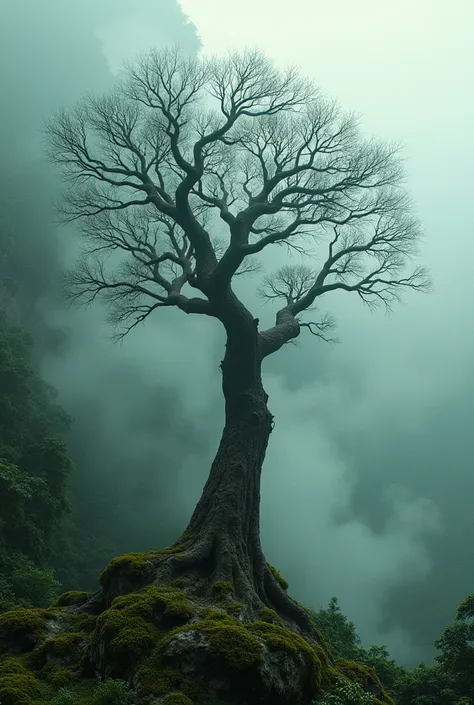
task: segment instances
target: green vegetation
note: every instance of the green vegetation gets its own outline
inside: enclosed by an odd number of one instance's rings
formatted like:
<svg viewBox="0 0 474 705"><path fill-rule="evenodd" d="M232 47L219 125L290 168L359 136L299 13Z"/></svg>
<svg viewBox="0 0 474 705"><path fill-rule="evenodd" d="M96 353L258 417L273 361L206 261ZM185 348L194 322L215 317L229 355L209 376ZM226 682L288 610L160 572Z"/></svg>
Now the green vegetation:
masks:
<svg viewBox="0 0 474 705"><path fill-rule="evenodd" d="M2 500L2 510L0 521L0 609L8 609L18 604L27 607L48 605L60 593L60 586L48 564L52 557L54 540L63 517L69 509L66 493L67 481L72 467L61 435L69 429L70 419L57 403L55 391L40 378L32 363L33 339L18 326L11 325L0 311L0 493Z"/></svg>
<svg viewBox="0 0 474 705"><path fill-rule="evenodd" d="M278 570L272 565L268 563L268 567L272 573L274 577L278 582L285 590L288 589L289 585L287 581L282 576Z"/></svg>
<svg viewBox="0 0 474 705"><path fill-rule="evenodd" d="M345 660L350 660L353 680L358 680L353 668L354 662L374 669L387 692L397 705L472 705L474 699L474 595L468 595L458 607L454 623L448 626L435 644L440 652L432 665L421 664L417 667L409 670L402 667L390 658L386 647L374 645L367 649L362 648L354 626L342 613L336 598L332 598L327 609L322 609L318 612L309 611L315 623L323 633L333 654L338 657L339 665ZM323 705L346 705L345 700L326 700ZM347 705L358 705L358 700L348 700Z"/></svg>
<svg viewBox="0 0 474 705"><path fill-rule="evenodd" d="M134 700L129 687L124 681L116 679L104 680L98 685L93 698L93 705L133 705Z"/></svg>
<svg viewBox="0 0 474 705"><path fill-rule="evenodd" d="M139 592L117 597L113 601L111 607L100 615L97 621L97 629L101 634L110 636L110 658L114 661L120 660L123 664L123 660L137 662L142 658L144 654L155 646L159 637L158 626L172 626L183 623L192 617L194 613L192 606L183 593L159 588L155 586L149 586Z"/></svg>
<svg viewBox="0 0 474 705"><path fill-rule="evenodd" d="M334 691L334 692L317 701L317 705L374 705L375 699L373 695L364 691L361 686L356 683L351 683L344 680L339 680Z"/></svg>
<svg viewBox="0 0 474 705"><path fill-rule="evenodd" d="M212 586L213 590L220 599L224 599L232 595L234 591L234 587L231 581L217 581Z"/></svg>
<svg viewBox="0 0 474 705"><path fill-rule="evenodd" d="M189 698L183 693L179 692L174 692L167 694L164 700L164 705L192 705L193 701Z"/></svg>
<svg viewBox="0 0 474 705"><path fill-rule="evenodd" d="M82 604L90 597L90 593L83 591L69 591L64 593L57 598L52 607L62 607L67 606L78 605Z"/></svg>
<svg viewBox="0 0 474 705"><path fill-rule="evenodd" d="M29 705L33 699L40 694L40 687L37 680L18 659L7 657L0 660L0 702L4 705Z"/></svg>
<svg viewBox="0 0 474 705"><path fill-rule="evenodd" d="M265 608L259 611L259 615L261 620L272 623L280 624L284 621L282 619L275 610Z"/></svg>

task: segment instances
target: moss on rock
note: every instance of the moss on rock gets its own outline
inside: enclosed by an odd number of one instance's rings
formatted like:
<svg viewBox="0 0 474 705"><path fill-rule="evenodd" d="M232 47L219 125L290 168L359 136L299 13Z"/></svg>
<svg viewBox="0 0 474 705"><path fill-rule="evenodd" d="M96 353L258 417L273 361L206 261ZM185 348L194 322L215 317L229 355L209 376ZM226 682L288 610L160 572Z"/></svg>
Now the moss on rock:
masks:
<svg viewBox="0 0 474 705"><path fill-rule="evenodd" d="M300 667L302 688L318 697L330 691L341 676L377 694L373 705L394 705L384 692L373 668L341 659L333 660L324 641L311 641L286 626L277 612L268 608L260 610L257 621L246 621L248 607L235 601L233 583L221 581L215 582L210 593L189 597L186 593L187 581L178 577L167 588L152 584L117 596L117 586L124 577L141 582L148 570L160 556L179 554L184 544L179 544L170 549L139 554L130 554L114 559L100 576L106 599L91 600L90 605L99 615L89 615L82 607L90 597L90 593L73 591L61 595L50 610L18 608L0 615L0 676L0 702L4 705L31 705L48 701L48 695L65 686L78 692L95 672L119 678L130 678L138 697L164 698L163 705L186 705L209 702L209 695L227 696L219 684L215 693L209 686L210 679L229 678L229 687L240 688L244 696L256 683L260 693L275 692L279 705L279 691L267 678L280 678ZM270 566L275 579L285 589L289 586L277 570Z"/></svg>
<svg viewBox="0 0 474 705"><path fill-rule="evenodd" d="M99 575L99 582L103 588L107 588L111 580L120 573L125 575L130 578L135 579L140 578L144 571L149 567L154 556L153 552L145 553L131 553L113 558L110 562Z"/></svg>
<svg viewBox="0 0 474 705"><path fill-rule="evenodd" d="M183 593L151 585L138 592L116 597L109 608L98 617L93 640L106 640L117 657L131 659L135 662L139 661L146 652L155 646L160 636L159 627L169 628L185 622L194 615L194 610L190 602Z"/></svg>
<svg viewBox="0 0 474 705"><path fill-rule="evenodd" d="M65 666L54 663L46 663L40 672L40 678L44 680L54 688L54 690L69 686L73 683L77 681L78 677L73 671Z"/></svg>
<svg viewBox="0 0 474 705"><path fill-rule="evenodd" d="M209 642L210 652L233 670L242 670L263 660L263 650L258 640L240 623L233 617L221 611L208 609L204 611L201 619L193 623L176 628L163 637L160 647L163 652L178 634L190 631L197 631L204 635Z"/></svg>
<svg viewBox="0 0 474 705"><path fill-rule="evenodd" d="M234 593L234 587L232 583L233 582L220 580L213 583L212 588L213 592L219 597L217 598L223 599L229 596Z"/></svg>
<svg viewBox="0 0 474 705"><path fill-rule="evenodd" d="M53 608L69 606L76 606L84 604L90 596L90 592L80 591L69 591L64 593L54 602L52 606Z"/></svg>
<svg viewBox="0 0 474 705"><path fill-rule="evenodd" d="M173 692L180 692L192 701L196 700L202 692L202 685L176 669L164 668L160 665L160 651L156 650L145 661L138 671L138 680L139 684L138 691L139 696L152 696L156 697L165 696Z"/></svg>
<svg viewBox="0 0 474 705"><path fill-rule="evenodd" d="M304 657L311 675L311 680L314 691L320 693L328 688L338 673L330 666L329 655L324 646L308 641L297 633L280 624L275 624L264 621L257 621L246 624L246 629L252 634L259 637L269 645L288 652L296 654L301 653Z"/></svg>
<svg viewBox="0 0 474 705"><path fill-rule="evenodd" d="M5 657L0 662L0 702L3 705L31 705L33 699L39 695L40 691L40 686L38 681L34 675L25 667L19 659L10 657Z"/></svg>
<svg viewBox="0 0 474 705"><path fill-rule="evenodd" d="M356 662L341 658L336 658L335 663L340 672L349 680L360 685L365 690L377 688L381 693L374 701L374 705L395 705L393 700L385 691L377 675L375 668Z"/></svg>
<svg viewBox="0 0 474 705"><path fill-rule="evenodd" d="M216 659L215 674L227 674L234 685L239 682L237 674L246 671L242 687L252 688L253 679L255 674L259 683L262 676L257 674L266 661L268 648L274 652L285 652L296 657L295 663L306 663L305 669L309 676L308 693L312 693L313 697L322 695L330 691L340 674L333 664L331 656L325 644L308 640L296 632L279 622L279 615L271 610L265 611L263 615L270 620L249 621L243 622L223 610L208 608L199 614L199 619L176 628L161 638L157 651L162 657L157 660L178 669L182 658L184 663L188 663L187 651L202 647ZM208 665L203 665L203 670L187 671L204 684L214 670L207 672ZM204 642L200 642L193 632L201 634L205 637ZM180 638L185 633L191 634L189 639ZM267 670L264 665L262 675ZM203 692L204 698L209 694ZM282 663L286 662L282 655Z"/></svg>
<svg viewBox="0 0 474 705"><path fill-rule="evenodd" d="M78 665L80 658L81 648L88 639L86 635L81 632L70 632L68 631L46 639L34 649L30 657L30 663L38 668L43 666L52 659L56 661L59 659L64 663L71 665Z"/></svg>
<svg viewBox="0 0 474 705"><path fill-rule="evenodd" d="M260 619L266 622L277 624L283 624L283 621L276 611L268 608L264 608L259 611L259 615Z"/></svg>
<svg viewBox="0 0 474 705"><path fill-rule="evenodd" d="M177 578L173 580L170 582L171 587L178 588L185 588L187 584L187 581L183 578Z"/></svg>
<svg viewBox="0 0 474 705"><path fill-rule="evenodd" d="M0 654L10 651L21 653L31 651L42 638L47 634L48 628L48 619L55 618L55 613L50 610L34 609L19 607L0 614Z"/></svg>
<svg viewBox="0 0 474 705"><path fill-rule="evenodd" d="M220 609L210 608L205 608L200 614L200 619L211 620L219 620L226 619L230 616L226 612Z"/></svg>
<svg viewBox="0 0 474 705"><path fill-rule="evenodd" d="M191 537L186 535L178 543L171 547L163 549L139 553L129 553L113 558L110 562L99 575L99 582L104 589L108 589L113 580L121 576L127 578L132 581L138 581L144 578L149 568L161 558L169 556L174 556L178 559L180 553L184 550Z"/></svg>
<svg viewBox="0 0 474 705"><path fill-rule="evenodd" d="M19 673L24 673L28 671L22 661L19 657L9 656L4 656L0 661L0 677L6 674Z"/></svg>
<svg viewBox="0 0 474 705"><path fill-rule="evenodd" d="M82 632L88 635L92 634L96 627L98 617L84 612L80 612L70 615L69 616L69 620L72 630L76 632Z"/></svg>

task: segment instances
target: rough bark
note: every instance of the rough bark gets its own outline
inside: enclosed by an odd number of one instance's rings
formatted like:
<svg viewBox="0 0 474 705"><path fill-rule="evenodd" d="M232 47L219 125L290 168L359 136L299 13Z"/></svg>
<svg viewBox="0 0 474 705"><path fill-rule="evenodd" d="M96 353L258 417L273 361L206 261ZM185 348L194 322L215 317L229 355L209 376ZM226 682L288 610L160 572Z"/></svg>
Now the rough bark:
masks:
<svg viewBox="0 0 474 705"><path fill-rule="evenodd" d="M258 323L240 303L236 302L231 315L223 318L227 334L226 352L221 365L223 390L225 401L225 423L220 443L201 497L180 542L185 548L174 562L174 571L181 574L191 571L206 578L208 584L224 581L233 583L235 597L255 612L263 607L270 607L307 634L314 634L314 629L305 610L291 599L266 562L260 543L260 485L262 468L273 424L273 417L268 407L268 396L263 386L261 370L263 355L259 344Z"/></svg>

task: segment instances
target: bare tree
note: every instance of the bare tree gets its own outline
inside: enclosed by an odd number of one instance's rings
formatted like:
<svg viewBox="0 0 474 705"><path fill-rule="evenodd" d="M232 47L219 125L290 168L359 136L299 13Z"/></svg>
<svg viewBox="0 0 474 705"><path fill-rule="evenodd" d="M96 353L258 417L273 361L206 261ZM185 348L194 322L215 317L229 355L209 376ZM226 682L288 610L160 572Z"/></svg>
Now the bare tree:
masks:
<svg viewBox="0 0 474 705"><path fill-rule="evenodd" d="M156 560L156 577L191 571L195 590L204 590L217 580L232 581L236 595L253 613L265 604L305 631L311 629L305 611L290 598L265 560L259 539L260 475L273 422L262 381L262 361L305 330L326 339L334 321L328 316L315 320L310 313L323 296L337 290L356 293L366 304L390 307L405 289L425 290L429 284L425 269L418 267L406 272L407 261L416 255L420 231L401 181L403 174L397 148L362 139L356 119L325 99L294 67L282 71L256 50L218 60L187 59L174 49L150 53L128 67L124 81L105 97L87 97L75 109L58 114L48 126L49 153L71 184L60 209L66 222L81 219L85 253L68 280L70 297L87 303L103 296L110 308L110 316L122 336L159 308L173 306L186 313L215 317L222 323L228 340L221 365L226 424L207 482L186 531L173 548L180 549L179 561L173 552ZM263 277L259 293L280 303L274 326L264 331L232 289L234 276L254 268L256 256L280 244L294 251L293 263Z"/></svg>

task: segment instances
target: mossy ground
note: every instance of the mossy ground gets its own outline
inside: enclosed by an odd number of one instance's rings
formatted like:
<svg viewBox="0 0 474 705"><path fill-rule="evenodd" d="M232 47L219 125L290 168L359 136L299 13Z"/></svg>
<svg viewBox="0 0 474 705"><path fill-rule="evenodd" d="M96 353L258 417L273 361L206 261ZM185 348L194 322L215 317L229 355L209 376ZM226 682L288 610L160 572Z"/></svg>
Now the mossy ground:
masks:
<svg viewBox="0 0 474 705"><path fill-rule="evenodd" d="M311 675L312 691L320 695L330 691L340 676L362 683L370 676L377 678L372 669L349 662L333 661L323 640L319 643L310 641L286 626L276 611L265 608L252 620L243 617L245 606L235 601L232 583L215 583L207 597L199 599L186 593L187 580L175 580L168 586L149 585L128 593L111 597L109 605L103 604L98 615L87 613L88 593L69 592L60 597L50 610L18 608L0 615L0 702L4 705L42 705L48 703L60 688L66 686L76 693L81 705L91 704L95 675L87 665L95 652L94 668L103 676L132 680L139 698L162 697L167 705L209 705L205 680L198 681L173 668L167 667L164 658L167 646L181 633L192 631L202 634L215 661L236 673L246 673L262 661L266 647L302 655ZM118 574L139 580L160 552L151 552L146 554L129 554L113 560L100 576L104 590ZM390 699L383 695L374 705L390 705Z"/></svg>

